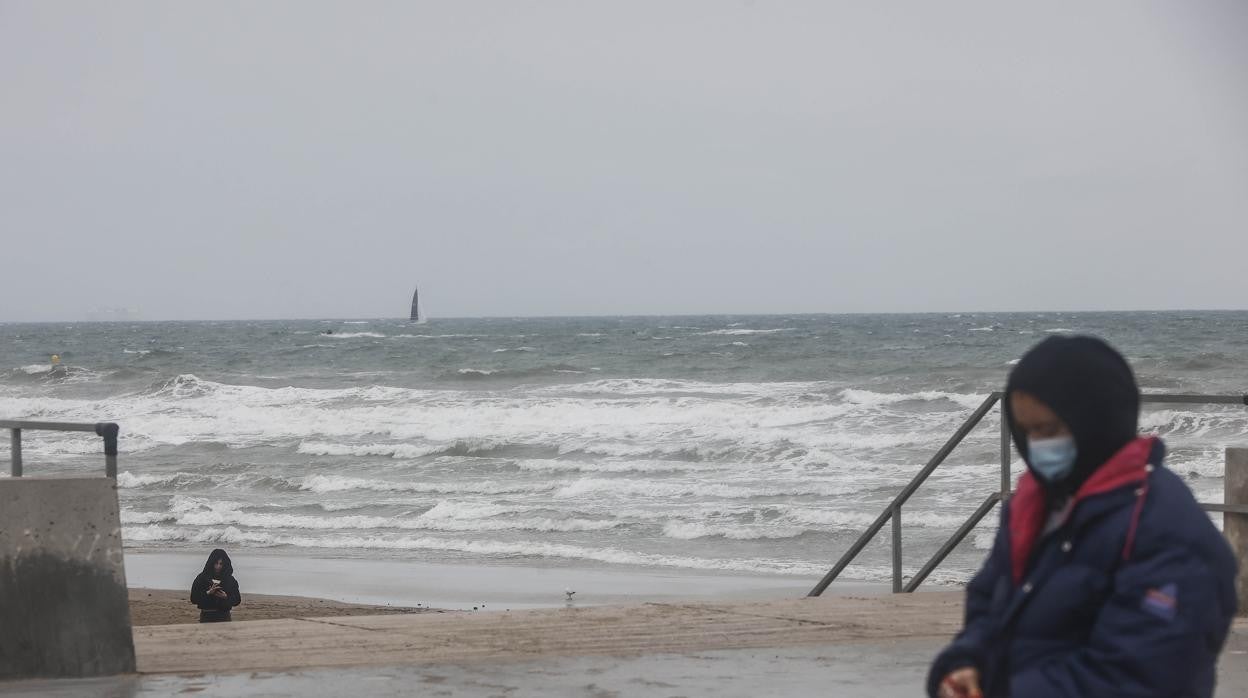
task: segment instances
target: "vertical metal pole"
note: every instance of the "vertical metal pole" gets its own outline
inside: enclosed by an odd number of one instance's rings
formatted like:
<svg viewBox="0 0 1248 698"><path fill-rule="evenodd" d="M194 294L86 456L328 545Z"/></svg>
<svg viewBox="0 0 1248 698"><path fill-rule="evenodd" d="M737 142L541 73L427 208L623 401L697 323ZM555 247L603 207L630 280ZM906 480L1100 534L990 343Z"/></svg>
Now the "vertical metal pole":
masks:
<svg viewBox="0 0 1248 698"><path fill-rule="evenodd" d="M15 428L10 429L11 435L11 473L12 477L22 477L23 469L21 448L21 429Z"/></svg>
<svg viewBox="0 0 1248 698"><path fill-rule="evenodd" d="M897 506L892 509L892 541L893 593L901 593L903 589L902 582L902 548L901 525L901 507Z"/></svg>
<svg viewBox="0 0 1248 698"><path fill-rule="evenodd" d="M1001 450L1000 454L1001 460L1001 475L1000 492L1002 502L1007 501L1011 492L1011 476L1012 436L1006 411L1005 398L1003 397L1000 403L1001 424L1000 428Z"/></svg>

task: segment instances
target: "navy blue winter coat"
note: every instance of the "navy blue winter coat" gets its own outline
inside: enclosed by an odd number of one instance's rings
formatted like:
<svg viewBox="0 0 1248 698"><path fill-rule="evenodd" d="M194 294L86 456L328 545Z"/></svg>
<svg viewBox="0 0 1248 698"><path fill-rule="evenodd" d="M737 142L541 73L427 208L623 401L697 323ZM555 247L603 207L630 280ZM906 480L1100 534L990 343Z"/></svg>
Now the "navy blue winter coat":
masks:
<svg viewBox="0 0 1248 698"><path fill-rule="evenodd" d="M941 679L956 668L976 666L985 695L1017 698L1185 696L1209 697L1214 693L1217 660L1236 610L1234 582L1237 567L1231 550L1178 476L1161 466L1165 447L1158 438L1142 437L1131 441L1100 467L1074 492L1074 507L1064 524L1047 536L1041 535L1048 512L1042 487L1029 470L1006 507L991 555L967 588L965 628L935 661L927 683L928 694L936 697Z"/></svg>

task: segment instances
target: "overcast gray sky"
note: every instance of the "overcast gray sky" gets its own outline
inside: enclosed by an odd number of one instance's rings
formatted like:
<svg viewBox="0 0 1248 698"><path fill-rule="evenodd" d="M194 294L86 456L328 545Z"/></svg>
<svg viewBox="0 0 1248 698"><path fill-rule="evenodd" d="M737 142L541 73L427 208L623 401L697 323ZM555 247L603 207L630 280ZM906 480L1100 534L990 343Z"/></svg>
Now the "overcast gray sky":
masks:
<svg viewBox="0 0 1248 698"><path fill-rule="evenodd" d="M97 306L137 307L145 319L400 317L417 282L432 316L1218 308L1248 308L1248 2L1226 1L904 2L583 2L0 2L0 320L73 320Z"/></svg>

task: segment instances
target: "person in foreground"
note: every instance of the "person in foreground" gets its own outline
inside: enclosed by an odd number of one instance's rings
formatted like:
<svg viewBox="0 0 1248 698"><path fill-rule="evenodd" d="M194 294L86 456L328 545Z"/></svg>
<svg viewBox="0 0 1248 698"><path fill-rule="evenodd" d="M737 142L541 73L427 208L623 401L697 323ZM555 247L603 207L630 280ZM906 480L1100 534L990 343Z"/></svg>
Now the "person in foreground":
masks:
<svg viewBox="0 0 1248 698"><path fill-rule="evenodd" d="M1007 505L989 558L967 587L965 627L937 657L927 679L928 695L939 698L1010 696L1014 698L1185 696L1213 696L1217 661L1236 610L1234 582L1237 567L1231 549L1179 477L1162 466L1165 447L1158 437L1137 435L1139 391L1126 360L1102 340L1089 337L1049 337L1022 357L1009 377L1003 405L1014 439L1028 467Z"/></svg>
<svg viewBox="0 0 1248 698"><path fill-rule="evenodd" d="M214 549L209 556L203 570L195 579L192 586L190 599L200 610L199 622L231 622L231 609L242 602L238 584L233 575L232 563L227 553L221 549Z"/></svg>

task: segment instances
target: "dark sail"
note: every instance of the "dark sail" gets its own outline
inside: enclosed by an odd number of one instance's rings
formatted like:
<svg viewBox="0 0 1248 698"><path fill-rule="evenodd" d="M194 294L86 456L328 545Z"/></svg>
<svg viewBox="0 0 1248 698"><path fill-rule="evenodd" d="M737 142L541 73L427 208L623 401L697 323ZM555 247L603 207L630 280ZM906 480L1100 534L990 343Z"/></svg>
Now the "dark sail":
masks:
<svg viewBox="0 0 1248 698"><path fill-rule="evenodd" d="M411 304L410 321L416 322L420 320L418 301L418 289L416 289L413 294Z"/></svg>

